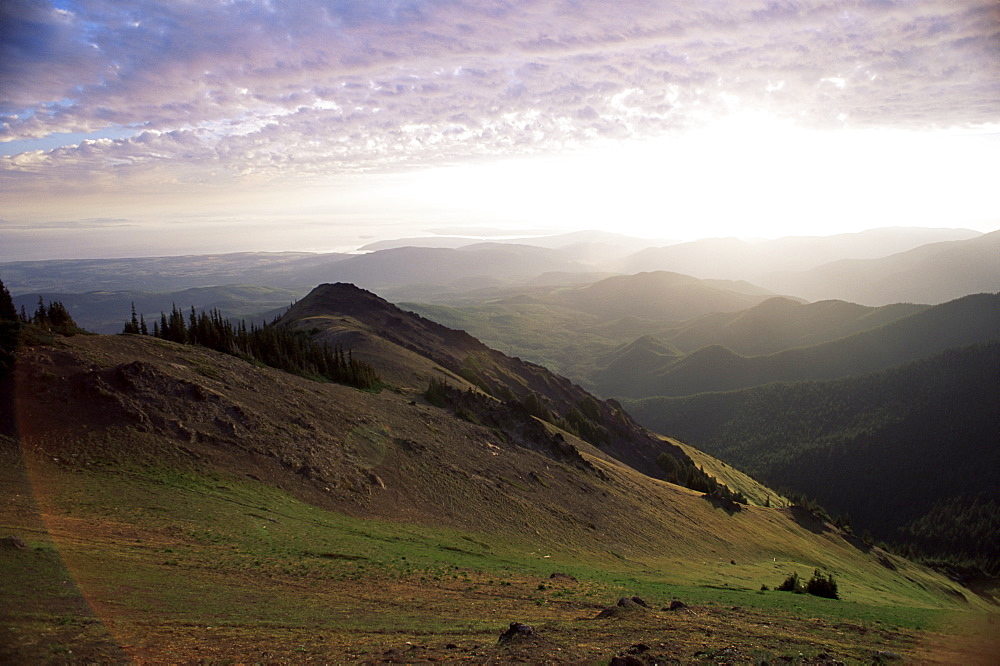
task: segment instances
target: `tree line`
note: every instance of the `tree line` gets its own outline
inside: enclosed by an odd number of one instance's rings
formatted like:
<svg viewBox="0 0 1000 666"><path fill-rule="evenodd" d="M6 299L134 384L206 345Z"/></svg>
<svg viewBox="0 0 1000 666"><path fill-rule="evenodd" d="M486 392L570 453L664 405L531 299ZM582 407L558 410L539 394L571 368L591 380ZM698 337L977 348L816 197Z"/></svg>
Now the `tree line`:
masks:
<svg viewBox="0 0 1000 666"><path fill-rule="evenodd" d="M122 334L146 335L183 344L197 345L309 378L335 382L366 390L377 390L381 385L380 377L374 367L354 357L352 351L345 352L340 344L332 348L325 342L321 344L304 332L277 325L278 319L265 326L248 325L244 319L236 324L225 318L217 308L199 313L192 306L187 316L175 304L169 314L161 312L159 319L153 321L151 330L142 314L137 315L133 303L131 317L124 325Z"/></svg>
<svg viewBox="0 0 1000 666"><path fill-rule="evenodd" d="M67 336L85 332L75 322L65 306L59 301L51 301L48 305L40 295L35 311L29 315L24 305L18 312L6 287L0 279L0 378L13 368L16 350L21 343L26 331L32 331L43 336L48 333L56 333Z"/></svg>
<svg viewBox="0 0 1000 666"><path fill-rule="evenodd" d="M708 495L717 498L744 505L748 503L746 496L740 491L734 491L704 471L702 467L686 456L682 460L669 453L665 452L658 456L656 462L664 472L664 480Z"/></svg>

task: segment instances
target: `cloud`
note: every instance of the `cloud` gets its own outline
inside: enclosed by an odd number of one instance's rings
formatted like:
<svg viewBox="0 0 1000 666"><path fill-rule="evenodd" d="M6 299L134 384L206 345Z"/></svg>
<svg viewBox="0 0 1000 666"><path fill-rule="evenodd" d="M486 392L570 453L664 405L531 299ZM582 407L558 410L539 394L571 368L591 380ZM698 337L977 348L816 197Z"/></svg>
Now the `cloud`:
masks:
<svg viewBox="0 0 1000 666"><path fill-rule="evenodd" d="M138 134L129 138L87 141L45 152L27 152L0 160L4 185L23 187L51 182L111 185L133 177L149 183L189 183L321 178L332 174L572 149L597 142L650 137L699 126L740 110L764 111L805 126L926 128L994 122L1000 111L1000 7L993 0L856 3L847 1L662 3L579 0L575 2L419 0L361 3L344 0L285 3L248 0L166 3L150 0L83 0L51 4L38 0L11 0L2 5L1 140L134 126Z"/></svg>
<svg viewBox="0 0 1000 666"><path fill-rule="evenodd" d="M112 228L135 227L139 225L134 221L122 218L88 218L79 220L69 220L23 223L0 219L0 231L33 231L74 230L88 230Z"/></svg>

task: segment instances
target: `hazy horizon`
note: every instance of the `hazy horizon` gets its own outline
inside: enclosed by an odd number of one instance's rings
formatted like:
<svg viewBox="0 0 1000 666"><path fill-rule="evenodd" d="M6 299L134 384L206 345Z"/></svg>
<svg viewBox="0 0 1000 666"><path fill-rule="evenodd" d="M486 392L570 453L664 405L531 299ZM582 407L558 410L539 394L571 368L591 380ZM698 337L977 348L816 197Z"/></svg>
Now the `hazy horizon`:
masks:
<svg viewBox="0 0 1000 666"><path fill-rule="evenodd" d="M872 3L818 0L786 6L761 1L666 7L634 2L450 2L403 0L382 3L152 2L14 1L0 8L3 67L0 73L0 260L176 255L247 251L346 251L377 241L472 227L518 236L596 229L646 238L686 241L706 237L774 238L794 235L823 236L883 227L954 227L986 232L1000 228L995 194L1000 137L999 6L992 1Z"/></svg>
<svg viewBox="0 0 1000 666"><path fill-rule="evenodd" d="M768 238L762 237L712 236L686 239L650 238L593 229L567 230L519 229L508 230L496 229L463 230L455 228L454 233L438 233L429 230L425 235L405 237L368 237L360 239L354 246L345 246L338 249L232 249L136 254L129 253L127 248L115 254L96 252L78 256L52 256L46 253L35 256L12 256L0 249L0 264L22 261L75 261L154 258L264 253L355 254L366 254L383 249L409 247L440 248L457 248L480 243L512 243L532 245L537 241L575 235L608 234L607 240L615 239L642 243L641 248L663 247L706 241L735 239L753 245L791 239L818 239L856 236L870 233L900 231L954 231L952 240L962 240L1000 231L996 229L982 231L965 227L877 227L875 228L822 235L792 234ZM888 256L877 252L877 256ZM376 247L383 244L387 247Z"/></svg>

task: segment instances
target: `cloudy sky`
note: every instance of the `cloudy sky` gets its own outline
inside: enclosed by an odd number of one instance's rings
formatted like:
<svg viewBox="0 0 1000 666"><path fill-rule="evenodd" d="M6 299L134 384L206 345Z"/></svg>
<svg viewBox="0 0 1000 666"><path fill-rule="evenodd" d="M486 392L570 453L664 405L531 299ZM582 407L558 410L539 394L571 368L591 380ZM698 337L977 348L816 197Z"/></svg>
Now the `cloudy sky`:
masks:
<svg viewBox="0 0 1000 666"><path fill-rule="evenodd" d="M198 0L2 0L0 18L0 260L284 249L345 250L375 239L477 230L481 234L597 228L656 238L822 234L901 225L1000 229L996 185L1000 177L1000 9L996 0L705 0L682 2L619 0Z"/></svg>

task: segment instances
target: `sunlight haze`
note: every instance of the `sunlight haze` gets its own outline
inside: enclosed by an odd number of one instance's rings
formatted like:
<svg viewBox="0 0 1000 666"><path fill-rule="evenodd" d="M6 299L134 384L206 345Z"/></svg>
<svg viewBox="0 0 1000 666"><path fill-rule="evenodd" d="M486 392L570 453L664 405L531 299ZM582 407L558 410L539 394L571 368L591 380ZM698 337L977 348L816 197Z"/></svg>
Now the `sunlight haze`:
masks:
<svg viewBox="0 0 1000 666"><path fill-rule="evenodd" d="M1000 227L994 192L1000 109L996 63L1000 12L994 2L863 3L817 0L791 7L760 2L714 3L710 8L611 2L442 3L429 0L367 4L220 2L185 3L31 2L4 3L0 145L0 259L123 256L250 250L350 250L376 239L430 235L429 229L458 225L547 231L598 229L661 239L832 234L886 226L964 227L986 232Z"/></svg>

